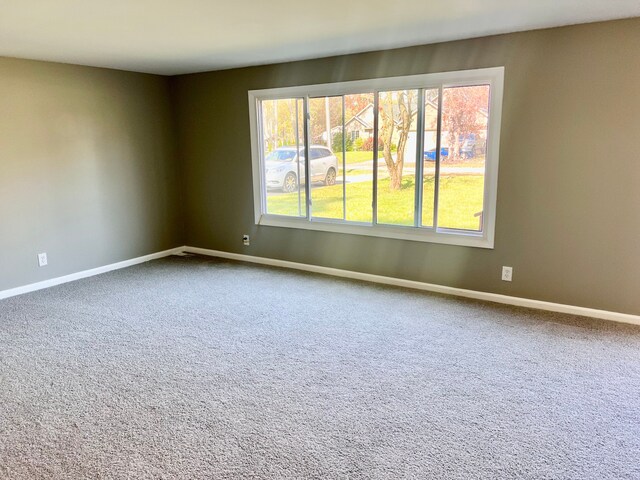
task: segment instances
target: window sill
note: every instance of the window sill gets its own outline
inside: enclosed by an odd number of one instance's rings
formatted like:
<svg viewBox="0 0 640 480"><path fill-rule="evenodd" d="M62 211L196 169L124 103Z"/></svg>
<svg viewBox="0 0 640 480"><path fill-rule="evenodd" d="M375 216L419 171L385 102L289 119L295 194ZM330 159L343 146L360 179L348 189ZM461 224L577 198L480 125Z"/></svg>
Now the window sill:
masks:
<svg viewBox="0 0 640 480"><path fill-rule="evenodd" d="M289 228L357 235L432 243L490 249L494 248L493 238L488 238L487 233L478 233L455 230L438 229L438 231L413 227L408 227L349 223L332 220L315 219L310 221L305 218L294 218L275 215L262 215L256 223L257 225Z"/></svg>

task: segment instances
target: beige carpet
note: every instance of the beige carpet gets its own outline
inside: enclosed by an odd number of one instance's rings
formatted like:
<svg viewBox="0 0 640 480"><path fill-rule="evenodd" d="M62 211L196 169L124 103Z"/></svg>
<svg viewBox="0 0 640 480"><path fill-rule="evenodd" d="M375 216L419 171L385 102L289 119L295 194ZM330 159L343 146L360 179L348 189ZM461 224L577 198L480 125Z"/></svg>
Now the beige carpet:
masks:
<svg viewBox="0 0 640 480"><path fill-rule="evenodd" d="M281 270L209 259L173 257L0 302L0 478L17 479L145 478L220 479L371 479L640 479L640 329L625 326Z"/></svg>

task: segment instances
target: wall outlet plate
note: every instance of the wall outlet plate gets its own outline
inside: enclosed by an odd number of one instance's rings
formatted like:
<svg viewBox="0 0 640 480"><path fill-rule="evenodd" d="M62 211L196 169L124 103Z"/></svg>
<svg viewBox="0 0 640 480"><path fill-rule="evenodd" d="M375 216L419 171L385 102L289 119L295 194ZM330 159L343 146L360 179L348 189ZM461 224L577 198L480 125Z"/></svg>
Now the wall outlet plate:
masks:
<svg viewBox="0 0 640 480"><path fill-rule="evenodd" d="M502 269L502 280L505 281L511 282L512 281L513 273L513 268L509 266L503 266Z"/></svg>
<svg viewBox="0 0 640 480"><path fill-rule="evenodd" d="M249 246L250 244L250 239L249 235L245 235L247 234L243 235L243 243L245 246Z"/></svg>
<svg viewBox="0 0 640 480"><path fill-rule="evenodd" d="M49 264L48 263L47 253L39 253L38 256L38 263L40 267L43 267Z"/></svg>

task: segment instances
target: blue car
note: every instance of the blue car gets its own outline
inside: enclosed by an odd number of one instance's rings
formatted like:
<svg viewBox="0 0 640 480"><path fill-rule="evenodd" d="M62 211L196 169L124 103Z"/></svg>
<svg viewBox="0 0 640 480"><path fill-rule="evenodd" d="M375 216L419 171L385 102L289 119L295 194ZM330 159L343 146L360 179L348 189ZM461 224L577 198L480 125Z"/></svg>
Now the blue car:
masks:
<svg viewBox="0 0 640 480"><path fill-rule="evenodd" d="M424 151L424 160L427 161L435 161L436 159L436 148L427 151ZM449 151L448 147L441 147L440 152L440 157L443 158L448 157L449 153Z"/></svg>
<svg viewBox="0 0 640 480"><path fill-rule="evenodd" d="M476 157L479 154L483 154L485 151L485 145L483 141L473 133L469 133L461 136L459 139L460 144L459 154L462 159L468 159ZM436 148L424 152L424 161L436 161ZM440 157L445 158L449 156L449 147L441 147L440 153Z"/></svg>

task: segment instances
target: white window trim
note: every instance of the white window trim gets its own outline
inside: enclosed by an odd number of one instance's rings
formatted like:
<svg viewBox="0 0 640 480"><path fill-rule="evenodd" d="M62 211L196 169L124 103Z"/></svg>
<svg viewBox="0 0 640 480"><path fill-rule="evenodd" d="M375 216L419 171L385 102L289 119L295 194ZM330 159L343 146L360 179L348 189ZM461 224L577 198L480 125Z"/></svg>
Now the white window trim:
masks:
<svg viewBox="0 0 640 480"><path fill-rule="evenodd" d="M497 197L500 132L504 83L504 66L480 69L384 78L356 81L256 90L248 91L252 158L254 205L255 224L260 225L302 229L370 236L492 249L494 244ZM399 227L376 224L361 224L342 220L295 217L267 214L264 195L265 189L264 169L262 163L260 133L258 129L258 101L284 98L342 95L379 91L407 89L424 89L468 85L476 82L491 85L488 130L483 215L483 232L476 232L440 228L436 230L415 226Z"/></svg>

